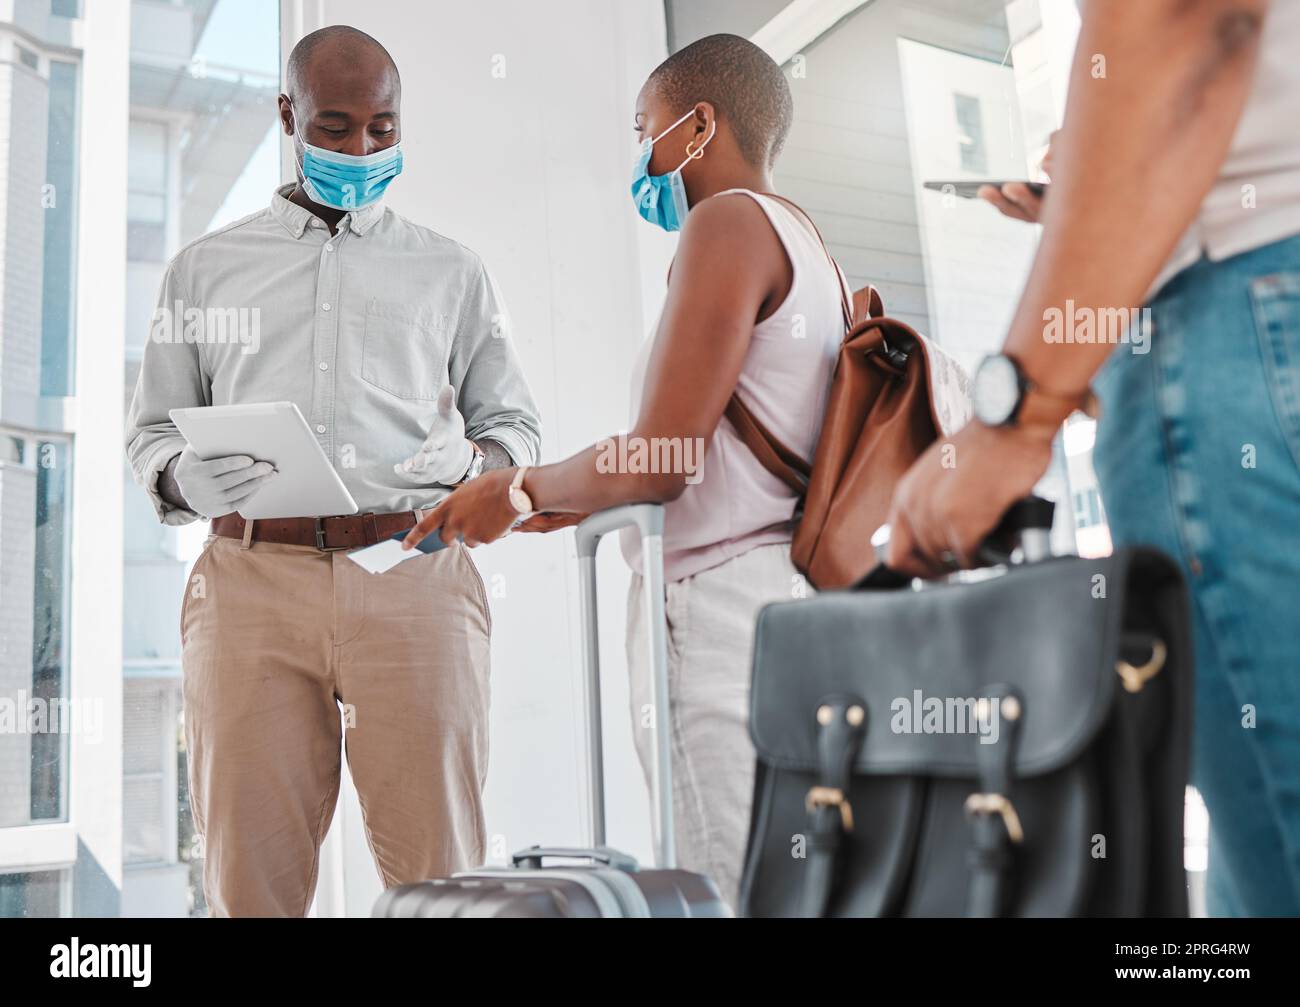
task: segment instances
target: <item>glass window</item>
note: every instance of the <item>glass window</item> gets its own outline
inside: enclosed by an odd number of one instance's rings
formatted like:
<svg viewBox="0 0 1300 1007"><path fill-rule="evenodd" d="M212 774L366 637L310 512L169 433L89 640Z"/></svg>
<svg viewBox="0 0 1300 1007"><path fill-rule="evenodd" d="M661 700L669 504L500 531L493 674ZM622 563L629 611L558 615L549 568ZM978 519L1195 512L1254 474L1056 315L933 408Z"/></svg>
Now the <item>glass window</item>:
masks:
<svg viewBox="0 0 1300 1007"><path fill-rule="evenodd" d="M72 372L77 204L76 172L79 69L75 63L53 60L50 64L48 127L46 154L46 180L43 193L44 217L44 254L42 283L41 395L68 396L73 394Z"/></svg>
<svg viewBox="0 0 1300 1007"><path fill-rule="evenodd" d="M25 140L0 162L0 189L9 196L0 202L0 371L0 696L7 725L0 733L0 830L67 820L69 733L79 726L69 690L68 620L73 430L63 423L76 412L56 401L72 394L79 139L80 53L67 45L69 25L53 23L49 4L25 4L0 16L1 27L22 37L10 60L0 63L0 112L7 132ZM24 874L25 864L0 861L0 915L58 909L57 874Z"/></svg>
<svg viewBox="0 0 1300 1007"><path fill-rule="evenodd" d="M0 873L0 918L50 918L60 916L66 877L66 871L40 871L24 873Z"/></svg>
<svg viewBox="0 0 1300 1007"><path fill-rule="evenodd" d="M128 258L134 261L158 262L166 257L169 162L169 127L164 123L132 118L129 135L127 215L128 219Z"/></svg>
<svg viewBox="0 0 1300 1007"><path fill-rule="evenodd" d="M128 679L124 692L123 766L124 774L123 819L123 855L127 862L151 862L175 858L176 852L166 844L171 822L164 809L174 803L175 795L168 792L170 776L166 770L176 761L172 710L172 690L169 683Z"/></svg>
<svg viewBox="0 0 1300 1007"><path fill-rule="evenodd" d="M957 127L957 139L962 170L976 174L987 173L987 163L981 107L979 99L969 95L955 94L954 99Z"/></svg>
<svg viewBox="0 0 1300 1007"><path fill-rule="evenodd" d="M32 736L31 761L31 820L65 819L66 763L68 733L73 723L54 711L70 709L62 701L68 697L68 635L66 631L69 593L69 543L71 528L70 485L70 452L67 444L48 441L37 443L33 615L32 697L48 711L48 730Z"/></svg>
<svg viewBox="0 0 1300 1007"><path fill-rule="evenodd" d="M14 721L14 729L0 733L0 828L66 819L68 732L74 728L76 712L69 700L67 639L70 458L68 442L33 439L19 433L0 433L0 529L7 529L0 543L6 576L0 579L0 627L3 631L3 645L0 649L0 695Z"/></svg>

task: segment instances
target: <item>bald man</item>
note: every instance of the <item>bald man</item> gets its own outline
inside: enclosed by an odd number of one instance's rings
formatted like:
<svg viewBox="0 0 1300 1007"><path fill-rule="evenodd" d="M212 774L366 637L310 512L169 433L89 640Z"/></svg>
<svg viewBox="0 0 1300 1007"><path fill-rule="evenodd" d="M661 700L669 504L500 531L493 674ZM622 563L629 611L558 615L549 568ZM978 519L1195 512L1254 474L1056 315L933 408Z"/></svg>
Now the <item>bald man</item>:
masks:
<svg viewBox="0 0 1300 1007"><path fill-rule="evenodd" d="M314 896L319 848L337 800L342 739L375 861L385 887L445 874L483 862L486 840L480 793L486 777L490 615L482 579L460 543L373 576L347 559L347 552L405 531L450 490L489 469L534 463L539 449L538 413L509 341L505 313L481 260L466 248L385 208L383 193L402 170L399 72L382 44L356 29L338 26L303 37L290 56L278 115L296 150L297 181L276 190L269 207L189 244L168 264L128 421L127 450L134 473L167 525L211 519L210 534L188 582L180 621L192 811L205 848L204 890L213 916L303 916ZM277 475L271 458L198 458L168 417L176 407L294 401L359 507L358 515L245 521L237 510ZM257 318L255 339L247 334L187 321L215 317Z"/></svg>

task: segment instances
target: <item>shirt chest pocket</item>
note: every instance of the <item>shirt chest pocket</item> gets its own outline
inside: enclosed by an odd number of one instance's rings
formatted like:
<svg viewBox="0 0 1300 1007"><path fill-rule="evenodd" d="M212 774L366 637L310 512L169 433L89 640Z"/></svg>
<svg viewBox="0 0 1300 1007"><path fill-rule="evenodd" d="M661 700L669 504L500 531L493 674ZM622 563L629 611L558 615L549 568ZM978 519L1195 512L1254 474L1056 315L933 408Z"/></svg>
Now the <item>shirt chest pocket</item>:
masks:
<svg viewBox="0 0 1300 1007"><path fill-rule="evenodd" d="M400 398L412 400L435 400L448 379L450 341L447 316L421 307L371 300L367 306L363 335L361 376L365 382Z"/></svg>

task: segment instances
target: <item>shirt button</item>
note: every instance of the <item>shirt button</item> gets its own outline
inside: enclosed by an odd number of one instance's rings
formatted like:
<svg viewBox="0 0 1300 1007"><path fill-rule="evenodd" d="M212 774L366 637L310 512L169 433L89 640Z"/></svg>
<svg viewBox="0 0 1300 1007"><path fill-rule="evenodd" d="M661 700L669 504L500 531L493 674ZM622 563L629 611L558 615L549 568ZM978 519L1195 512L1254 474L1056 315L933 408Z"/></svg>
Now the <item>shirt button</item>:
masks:
<svg viewBox="0 0 1300 1007"><path fill-rule="evenodd" d="M328 371L328 363L321 361L318 366L321 371Z"/></svg>
<svg viewBox="0 0 1300 1007"><path fill-rule="evenodd" d="M322 310L327 311L331 310L331 304L328 302L324 302L322 305Z"/></svg>
<svg viewBox="0 0 1300 1007"><path fill-rule="evenodd" d="M325 425L318 424L315 429L319 433L325 433L326 429Z"/></svg>
<svg viewBox="0 0 1300 1007"><path fill-rule="evenodd" d="M325 251L330 252L334 251L334 245L331 243L327 243L324 247Z"/></svg>

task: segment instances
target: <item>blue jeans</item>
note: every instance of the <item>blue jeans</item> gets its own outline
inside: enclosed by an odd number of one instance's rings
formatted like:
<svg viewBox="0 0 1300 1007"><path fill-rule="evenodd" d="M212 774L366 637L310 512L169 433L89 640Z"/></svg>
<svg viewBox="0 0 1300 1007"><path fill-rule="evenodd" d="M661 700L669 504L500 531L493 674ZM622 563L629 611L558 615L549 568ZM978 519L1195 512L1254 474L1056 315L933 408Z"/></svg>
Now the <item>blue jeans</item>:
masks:
<svg viewBox="0 0 1300 1007"><path fill-rule="evenodd" d="M1205 799L1211 820L1207 901L1211 916L1300 916L1300 240L1298 236L1216 263L1204 259L1175 278L1152 301L1150 352L1140 356L1128 345L1119 345L1096 379L1102 409L1094 460L1115 545L1154 544L1180 561L1191 595L1196 664L1193 782Z"/></svg>

